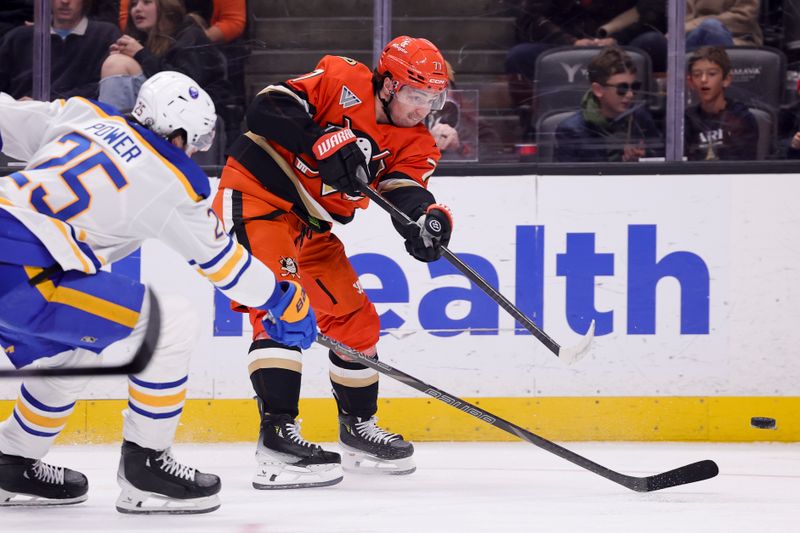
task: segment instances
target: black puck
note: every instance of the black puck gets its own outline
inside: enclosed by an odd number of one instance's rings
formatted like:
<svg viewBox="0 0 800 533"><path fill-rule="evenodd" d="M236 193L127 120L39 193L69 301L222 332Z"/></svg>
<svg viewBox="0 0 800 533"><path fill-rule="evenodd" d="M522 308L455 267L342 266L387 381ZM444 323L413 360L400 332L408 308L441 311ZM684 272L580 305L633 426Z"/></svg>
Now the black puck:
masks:
<svg viewBox="0 0 800 533"><path fill-rule="evenodd" d="M776 421L774 418L764 417L752 417L750 423L753 428L764 429L776 429Z"/></svg>

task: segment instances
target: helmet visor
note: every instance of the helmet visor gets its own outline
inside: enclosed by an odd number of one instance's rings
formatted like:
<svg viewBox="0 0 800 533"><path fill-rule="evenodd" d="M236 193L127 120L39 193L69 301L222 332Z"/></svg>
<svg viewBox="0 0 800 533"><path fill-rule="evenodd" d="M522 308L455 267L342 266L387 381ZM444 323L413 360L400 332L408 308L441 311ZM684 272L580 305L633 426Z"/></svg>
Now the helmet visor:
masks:
<svg viewBox="0 0 800 533"><path fill-rule="evenodd" d="M206 151L211 148L215 137L215 129L212 128L209 132L200 136L191 144L191 148L198 152L202 152Z"/></svg>
<svg viewBox="0 0 800 533"><path fill-rule="evenodd" d="M418 107L425 107L437 111L442 109L446 100L446 91L440 91L436 92L419 89L407 85L403 85L400 89L396 91L395 95L399 101L407 105Z"/></svg>

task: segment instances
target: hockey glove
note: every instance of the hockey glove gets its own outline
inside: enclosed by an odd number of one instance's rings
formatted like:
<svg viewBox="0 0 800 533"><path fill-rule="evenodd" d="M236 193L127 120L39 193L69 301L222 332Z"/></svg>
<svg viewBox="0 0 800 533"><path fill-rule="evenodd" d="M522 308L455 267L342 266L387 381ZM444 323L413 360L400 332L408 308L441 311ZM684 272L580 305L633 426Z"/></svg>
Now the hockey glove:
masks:
<svg viewBox="0 0 800 533"><path fill-rule="evenodd" d="M358 148L356 135L348 128L328 133L319 137L313 146L313 152L318 162L318 167L321 179L326 184L351 196L359 196L360 187L363 183L357 178L358 169L362 168L368 176L364 153Z"/></svg>
<svg viewBox="0 0 800 533"><path fill-rule="evenodd" d="M304 290L300 284L294 281L280 281L276 290L282 291L275 304L270 306L268 301L266 308L267 313L263 320L264 327L270 338L279 343L289 346L297 346L303 349L308 349L316 339L317 333L316 317L310 306L308 298Z"/></svg>
<svg viewBox="0 0 800 533"><path fill-rule="evenodd" d="M441 204L432 204L427 207L425 213L417 220L420 230L412 235L406 238L405 245L408 252L415 258L424 262L433 262L441 257L441 246L447 246L451 237L452 225L452 216L448 207Z"/></svg>

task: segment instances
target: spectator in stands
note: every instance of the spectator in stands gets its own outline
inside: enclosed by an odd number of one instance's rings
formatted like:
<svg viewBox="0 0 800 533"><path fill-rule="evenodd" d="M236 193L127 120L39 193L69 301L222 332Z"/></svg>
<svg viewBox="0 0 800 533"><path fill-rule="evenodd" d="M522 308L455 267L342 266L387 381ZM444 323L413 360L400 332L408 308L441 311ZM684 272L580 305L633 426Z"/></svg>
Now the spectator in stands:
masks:
<svg viewBox="0 0 800 533"><path fill-rule="evenodd" d="M795 132L793 136L790 140L787 152L787 157L790 159L800 159L800 116L797 123L795 127Z"/></svg>
<svg viewBox="0 0 800 533"><path fill-rule="evenodd" d="M246 0L185 0L184 5L188 14L194 17L196 22L204 29L210 41L216 43L229 43L241 37L244 33L246 25ZM126 27L130 6L130 0L121 0L119 10L120 27Z"/></svg>
<svg viewBox="0 0 800 533"><path fill-rule="evenodd" d="M758 18L759 14L759 0L687 0L685 20L686 42L686 51L691 51L703 46L741 46L746 45L761 46L764 41ZM661 28L656 26L656 30L641 34L629 43L647 51L651 57L654 72L666 72L667 36ZM645 0L647 7L643 8L650 18L665 13L665 0Z"/></svg>
<svg viewBox="0 0 800 533"><path fill-rule="evenodd" d="M758 128L756 120L745 104L726 97L725 90L732 83L731 66L729 57L723 48L714 46L702 47L694 52L687 63L687 76L690 87L699 102L686 110L684 127L686 156L690 160L756 160L758 140Z"/></svg>
<svg viewBox="0 0 800 533"><path fill-rule="evenodd" d="M496 155L502 146L502 141L494 127L479 120L478 109L477 90L474 99L457 89L455 72L450 62L446 60L445 64L449 82L446 102L441 110L433 110L426 116L424 123L431 133L442 156L441 161L448 161L486 159Z"/></svg>
<svg viewBox="0 0 800 533"><path fill-rule="evenodd" d="M555 161L570 162L637 161L641 158L663 155L661 136L644 103L635 106L636 93L640 87L640 82L636 81L636 67L630 56L618 47L612 46L602 50L588 65L588 77L592 85L583 98L580 110L563 121L556 129L556 146L554 154Z"/></svg>
<svg viewBox="0 0 800 533"><path fill-rule="evenodd" d="M218 46L226 60L227 76L232 88L232 100L225 105L217 105L217 112L223 119L226 129L226 137L230 145L240 134L247 102L245 84L245 68L247 59L250 55L250 50L244 39L246 28L246 0L185 0L187 11L205 30L207 37Z"/></svg>
<svg viewBox="0 0 800 533"><path fill-rule="evenodd" d="M102 66L99 99L126 113L131 109L143 81L158 72L168 70L181 72L196 80L209 94L218 107L231 97L226 75L224 59L192 17L187 17L182 0L131 0L124 35L111 45L109 56Z"/></svg>
<svg viewBox="0 0 800 533"><path fill-rule="evenodd" d="M52 0L51 56L51 95L53 99L79 96L96 99L102 64L108 54L109 47L120 35L119 29L111 24L88 19L86 15L89 0ZM34 28L30 25L21 25L9 31L0 43L0 91L7 93L18 99L32 97L33 71L33 46Z"/></svg>
<svg viewBox="0 0 800 533"><path fill-rule="evenodd" d="M205 29L207 37L214 43L229 43L241 37L244 33L246 25L246 0L186 0L185 3L188 13L198 15L198 21Z"/></svg>
<svg viewBox="0 0 800 533"><path fill-rule="evenodd" d="M796 128L796 132L790 141L788 149L787 156L790 159L800 159L800 120Z"/></svg>
<svg viewBox="0 0 800 533"><path fill-rule="evenodd" d="M16 27L21 26L27 22L33 22L33 4L32 0L4 0L2 7L0 7L0 40L8 32Z"/></svg>
<svg viewBox="0 0 800 533"><path fill-rule="evenodd" d="M477 117L467 117L462 121L461 106L453 90L456 90L455 81L455 72L449 61L445 61L446 70L449 82L449 89L446 101L441 109L432 111L427 115L424 122L442 155L442 160L465 159L476 157L477 148L469 140L475 134Z"/></svg>
<svg viewBox="0 0 800 533"><path fill-rule="evenodd" d="M0 10L0 40L9 31L14 28L26 24L32 24L34 19L34 0L3 0ZM87 17L91 20L107 22L117 26L119 7L119 0L94 0L85 2L89 7L86 12Z"/></svg>
<svg viewBox="0 0 800 533"><path fill-rule="evenodd" d="M544 51L551 48L568 45L581 46L608 46L615 43L610 35L601 39L597 37L599 27L628 12L636 4L636 0L591 0L579 2L572 0L524 0L521 4L516 20L516 39L518 43L510 50L506 60L505 70L509 75L509 92L513 106L519 113L522 127L526 137L532 137L533 133L531 126L533 95L532 79L534 79L536 58Z"/></svg>

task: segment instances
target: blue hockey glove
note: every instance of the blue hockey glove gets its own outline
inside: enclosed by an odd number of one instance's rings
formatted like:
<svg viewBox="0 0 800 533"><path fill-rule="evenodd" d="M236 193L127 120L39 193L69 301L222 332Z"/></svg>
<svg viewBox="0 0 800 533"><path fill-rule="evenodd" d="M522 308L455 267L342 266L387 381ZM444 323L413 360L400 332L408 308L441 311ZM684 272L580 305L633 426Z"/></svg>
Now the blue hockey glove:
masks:
<svg viewBox="0 0 800 533"><path fill-rule="evenodd" d="M276 303L270 307L266 307L267 314L263 320L264 327L270 338L279 343L289 346L297 346L303 349L309 348L316 339L317 333L317 327L315 315L303 287L295 281L279 281L278 288L283 291Z"/></svg>

